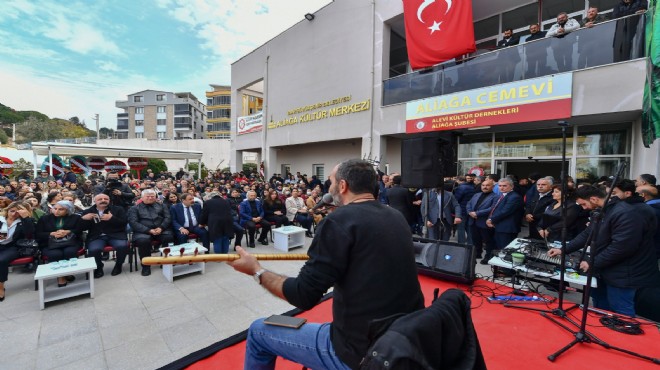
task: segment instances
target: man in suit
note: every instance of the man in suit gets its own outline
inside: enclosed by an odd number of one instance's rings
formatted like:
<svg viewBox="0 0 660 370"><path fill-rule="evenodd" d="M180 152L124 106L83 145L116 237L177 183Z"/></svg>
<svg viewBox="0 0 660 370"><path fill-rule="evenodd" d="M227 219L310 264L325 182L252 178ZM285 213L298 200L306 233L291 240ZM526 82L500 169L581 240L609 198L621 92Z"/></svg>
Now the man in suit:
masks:
<svg viewBox="0 0 660 370"><path fill-rule="evenodd" d="M500 195L490 212L486 224L489 227L494 229L494 234L495 248L499 250L505 247L516 238L521 229L520 227L523 211L524 211L522 197L513 190L514 186L513 181L509 178L502 178L498 183Z"/></svg>
<svg viewBox="0 0 660 370"><path fill-rule="evenodd" d="M448 191L439 188L431 190L423 195L421 207L422 216L427 229L427 234L428 238L438 240L448 241L451 235L452 225L462 223L461 214L462 214L460 205L452 193Z"/></svg>
<svg viewBox="0 0 660 370"><path fill-rule="evenodd" d="M262 245L268 245L267 235L270 230L270 223L264 219L265 214L260 200L258 199L255 191L251 190L247 192L247 198L240 203L239 208L240 225L248 230L248 235L249 247L254 248L255 246L254 238L257 224L261 226L261 234L258 240Z"/></svg>
<svg viewBox="0 0 660 370"><path fill-rule="evenodd" d="M230 239L234 237L234 221L230 203L224 199L216 192L208 194L209 198L205 203L199 220L200 224L205 224L208 228L208 238L213 241L214 249L214 253L228 253ZM242 227L241 229L241 237L242 235ZM240 245L240 241L236 245Z"/></svg>
<svg viewBox="0 0 660 370"><path fill-rule="evenodd" d="M196 234L202 241L202 245L210 251L210 247L209 236L207 231L199 220L202 212L201 206L195 203L195 198L191 193L186 193L181 196L181 202L177 203L170 207L170 211L175 238L180 245L187 242L189 234Z"/></svg>
<svg viewBox="0 0 660 370"><path fill-rule="evenodd" d="M389 206L401 212L412 229L415 222L415 218L413 214L413 194L408 189L401 186L401 182L402 180L400 175L397 175L392 178L392 187L387 192L387 201Z"/></svg>
<svg viewBox="0 0 660 370"><path fill-rule="evenodd" d="M472 235L472 239L473 243L476 248L476 258L481 258L483 246L484 242L486 246L486 254L481 263L485 265L492 256L492 252L495 247L494 242L494 229L490 228L486 225L486 221L491 210L498 198L493 192L494 182L488 178L481 183L481 192L474 194L466 206L467 210L469 231Z"/></svg>
<svg viewBox="0 0 660 370"><path fill-rule="evenodd" d="M109 245L115 248L117 255L115 265L111 273L112 277L122 273L122 267L129 249L126 230L127 218L126 213L122 207L110 205L110 200L108 195L102 193L94 196L94 201L95 205L83 211L81 216L83 229L88 230L87 239L86 239L88 254L94 257L96 261L97 268L94 272L94 278L101 278L104 274L101 255L105 246Z"/></svg>
<svg viewBox="0 0 660 370"><path fill-rule="evenodd" d="M543 239L537 229L538 224L542 217L547 207L553 202L552 193L553 177L545 177L536 181L537 194L527 198L525 202L525 219L529 225L529 234L528 238L533 239Z"/></svg>
<svg viewBox="0 0 660 370"><path fill-rule="evenodd" d="M498 66L500 78L499 82L501 83L513 81L514 73L516 65L520 62L520 57L517 48L512 48L509 50L502 51L498 58L499 62ZM513 36L513 31L511 28L507 28L503 34L503 38L497 44L497 49L518 45L520 40L517 36Z"/></svg>
<svg viewBox="0 0 660 370"><path fill-rule="evenodd" d="M534 43L525 45L525 54L527 69L525 73L525 77L529 78L542 76L552 73L551 69L547 65L548 50L547 43ZM529 28L530 35L526 38L525 42L528 43L532 41L542 39L546 37L546 32L541 30L539 24L535 23L530 25Z"/></svg>

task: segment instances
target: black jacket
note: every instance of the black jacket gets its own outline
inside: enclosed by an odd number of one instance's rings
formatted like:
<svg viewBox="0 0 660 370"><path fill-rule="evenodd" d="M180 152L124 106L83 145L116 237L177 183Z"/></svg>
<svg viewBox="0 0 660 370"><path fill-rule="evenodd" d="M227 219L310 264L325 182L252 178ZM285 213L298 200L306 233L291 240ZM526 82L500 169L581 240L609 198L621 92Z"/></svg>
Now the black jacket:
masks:
<svg viewBox="0 0 660 370"><path fill-rule="evenodd" d="M546 31L538 31L537 33L533 34L532 34L524 41L527 42L535 40L542 39L546 37Z"/></svg>
<svg viewBox="0 0 660 370"><path fill-rule="evenodd" d="M135 234L146 234L150 236L149 230L157 228L162 228L162 234L172 234L171 223L171 216L167 207L160 203L157 202L150 205L142 203L136 205L130 208L128 212L128 220L135 238Z"/></svg>
<svg viewBox="0 0 660 370"><path fill-rule="evenodd" d="M387 192L387 200L389 205L403 214L408 224L412 224L415 220L413 212L412 203L414 199L414 195L406 188L402 187L399 185L393 185Z"/></svg>
<svg viewBox="0 0 660 370"><path fill-rule="evenodd" d="M471 318L469 298L459 289L450 289L443 293L430 307L405 315L399 315L374 322L370 327L370 335L377 338L369 348L360 368L364 370L392 369L407 370L419 369L430 370L440 369L447 370L485 370L486 366L476 332Z"/></svg>
<svg viewBox="0 0 660 370"><path fill-rule="evenodd" d="M12 241L4 245L0 245L0 249L7 248L16 248L16 241L23 239L36 239L35 230L35 222L33 218L30 217L26 218L22 218L21 223L17 225L15 230L12 236ZM2 223L0 221L0 226Z"/></svg>
<svg viewBox="0 0 660 370"><path fill-rule="evenodd" d="M525 214L531 214L534 218L535 222L539 222L541 219L546 209L550 204L554 203L551 192L540 198L539 199L540 194L537 194L530 199L528 199L525 205Z"/></svg>
<svg viewBox="0 0 660 370"><path fill-rule="evenodd" d="M234 235L233 226L234 221L231 212L231 207L228 201L218 196L217 196L204 203L199 221L199 223L208 226L209 238L213 240L223 236L227 237L231 239Z"/></svg>
<svg viewBox="0 0 660 370"><path fill-rule="evenodd" d="M648 0L633 0L630 4L626 4L622 1L613 8L613 18L618 18L634 14L640 10L644 10L648 9Z"/></svg>
<svg viewBox="0 0 660 370"><path fill-rule="evenodd" d="M654 212L650 209L651 219L641 206L650 207L642 203L638 206L621 201L614 196L604 210L604 216L592 246L592 253L595 253L593 266L595 274L609 285L620 288L639 288L653 286L658 282L659 274L653 243L653 236L657 227ZM589 226L568 244L567 248L569 253L581 249L585 244L589 234L596 224L592 221Z"/></svg>
<svg viewBox="0 0 660 370"><path fill-rule="evenodd" d="M95 222L92 220L87 220L81 219L82 226L83 230L88 230L87 241L88 242L101 238L101 234L107 234L111 239L127 240L126 226L127 224L127 217L126 213L122 207L114 206L110 205L105 213L109 213L113 215L109 221L103 221ZM81 216L91 213L98 214L97 206L95 205L82 212Z"/></svg>
<svg viewBox="0 0 660 370"><path fill-rule="evenodd" d="M45 248L48 246L48 242L51 232L58 230L56 226L56 217L52 214L48 214L41 217L38 222L36 228L36 235L35 239L38 241L40 248ZM64 216L63 226L60 228L63 230L71 230L75 235L75 241L82 247L82 228L80 216L75 214Z"/></svg>

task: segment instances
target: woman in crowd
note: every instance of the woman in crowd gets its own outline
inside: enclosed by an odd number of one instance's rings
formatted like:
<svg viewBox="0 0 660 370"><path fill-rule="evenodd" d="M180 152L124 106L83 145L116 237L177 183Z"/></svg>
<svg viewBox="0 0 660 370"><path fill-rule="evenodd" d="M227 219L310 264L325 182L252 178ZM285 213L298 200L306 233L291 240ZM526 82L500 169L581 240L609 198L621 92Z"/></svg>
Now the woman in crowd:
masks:
<svg viewBox="0 0 660 370"><path fill-rule="evenodd" d="M74 213L74 207L71 202L62 200L53 205L53 212L40 218L37 224L36 231L36 238L44 254L50 263L77 257L77 253L82 245L80 216ZM62 277L58 279L58 287L66 286L67 281L73 281L72 277Z"/></svg>
<svg viewBox="0 0 660 370"><path fill-rule="evenodd" d="M549 242L561 240L561 234L563 225L562 218L562 189L561 185L557 184L552 187L552 197L554 201L547 207L538 225L539 234ZM567 232L566 239L570 240L574 237L577 226L576 221L580 212L580 208L572 198L572 192L569 188L566 197L566 220Z"/></svg>
<svg viewBox="0 0 660 370"><path fill-rule="evenodd" d="M39 208L39 200L34 196L26 196L24 200L26 202L31 206L32 212L32 218L36 221L38 221L41 217L45 215L45 212Z"/></svg>
<svg viewBox="0 0 660 370"><path fill-rule="evenodd" d="M52 191L53 190L59 190L60 188L59 184L54 180L51 180L47 182L46 189L44 189L48 192Z"/></svg>
<svg viewBox="0 0 660 370"><path fill-rule="evenodd" d="M42 209L46 214L50 214L52 210L52 209L56 203L62 200L62 196L59 191L51 191L46 197L46 202L42 205Z"/></svg>
<svg viewBox="0 0 660 370"><path fill-rule="evenodd" d="M31 211L30 206L23 202L12 202L4 211L4 216L2 223L0 246L0 302L4 301L5 297L5 283L8 278L9 263L13 260L19 257L16 241L23 239L33 239L35 230L34 222L31 216Z"/></svg>
<svg viewBox="0 0 660 370"><path fill-rule="evenodd" d="M163 205L165 205L168 209L172 207L174 205L178 203L179 203L179 198L177 194L175 193L170 192L168 196L163 200Z"/></svg>
<svg viewBox="0 0 660 370"><path fill-rule="evenodd" d="M286 208L284 204L280 199L276 191L271 190L268 195L267 199L264 200L263 205L265 217L264 218L269 222L276 223L275 227L278 228L283 225L287 226L291 224L286 215Z"/></svg>
<svg viewBox="0 0 660 370"><path fill-rule="evenodd" d="M73 193L78 199L82 199L82 198L84 195L83 191L79 188L77 183L71 183L68 188L70 193Z"/></svg>

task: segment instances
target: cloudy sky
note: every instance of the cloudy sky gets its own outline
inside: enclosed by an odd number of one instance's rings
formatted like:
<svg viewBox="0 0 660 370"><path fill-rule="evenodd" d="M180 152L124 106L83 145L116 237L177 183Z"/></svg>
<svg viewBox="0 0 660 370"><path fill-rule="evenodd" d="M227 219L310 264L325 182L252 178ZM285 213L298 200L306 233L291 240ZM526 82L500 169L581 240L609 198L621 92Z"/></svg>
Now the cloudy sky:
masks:
<svg viewBox="0 0 660 370"><path fill-rule="evenodd" d="M114 105L116 100L125 100L128 94L148 89L176 92L190 91L205 104L205 91L211 90L209 84L230 84L230 64L304 18L304 14L317 11L332 0L96 0L92 1L28 0L3 0L0 15L0 103L18 110L37 110L50 116L67 119L76 115L94 130L93 114L100 114L101 127L116 128L116 114L120 112Z"/></svg>

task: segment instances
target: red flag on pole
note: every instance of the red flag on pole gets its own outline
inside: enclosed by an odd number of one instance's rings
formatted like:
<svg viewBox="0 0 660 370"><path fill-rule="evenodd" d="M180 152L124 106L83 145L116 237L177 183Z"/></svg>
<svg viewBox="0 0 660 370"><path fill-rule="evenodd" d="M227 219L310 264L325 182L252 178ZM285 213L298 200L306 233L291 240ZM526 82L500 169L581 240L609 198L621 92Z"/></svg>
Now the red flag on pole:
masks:
<svg viewBox="0 0 660 370"><path fill-rule="evenodd" d="M408 56L412 69L425 68L476 50L472 12L472 0L403 0L404 16Z"/></svg>

